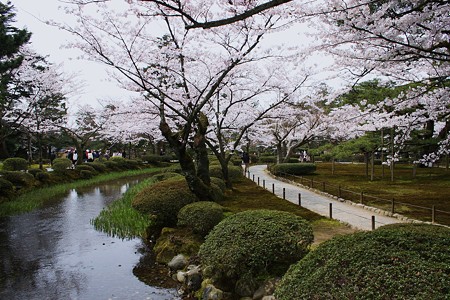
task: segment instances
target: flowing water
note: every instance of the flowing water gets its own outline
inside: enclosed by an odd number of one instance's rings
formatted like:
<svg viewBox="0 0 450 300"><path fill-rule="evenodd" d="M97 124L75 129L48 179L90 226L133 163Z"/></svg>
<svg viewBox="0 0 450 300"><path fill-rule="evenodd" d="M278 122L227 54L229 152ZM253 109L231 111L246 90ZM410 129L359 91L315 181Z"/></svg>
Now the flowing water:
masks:
<svg viewBox="0 0 450 300"><path fill-rule="evenodd" d="M125 192L131 183L118 183L103 185L95 188L72 190L63 199L59 199L46 207L29 213L0 219L0 299L86 299L90 300L105 299L179 299L175 288L163 288L146 284L132 273L143 273L152 268L151 264L145 267L146 245L139 239L127 240L111 237L94 229L90 222L105 206Z"/></svg>

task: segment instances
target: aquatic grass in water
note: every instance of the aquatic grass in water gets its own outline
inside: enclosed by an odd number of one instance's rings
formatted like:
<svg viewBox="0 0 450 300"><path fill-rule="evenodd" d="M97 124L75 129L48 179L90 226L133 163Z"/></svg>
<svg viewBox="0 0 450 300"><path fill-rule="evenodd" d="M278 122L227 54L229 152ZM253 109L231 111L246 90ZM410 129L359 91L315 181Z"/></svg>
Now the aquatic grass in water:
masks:
<svg viewBox="0 0 450 300"><path fill-rule="evenodd" d="M145 187L154 183L155 181L152 177L139 183L131 188L124 194L122 198L115 201L105 208L101 212L96 218L91 221L95 229L106 233L114 237L118 237L124 239L131 239L137 237L145 237L146 231L151 224L150 216L142 214L133 208L131 204L135 195Z"/></svg>
<svg viewBox="0 0 450 300"><path fill-rule="evenodd" d="M85 180L80 180L70 183L62 184L33 190L24 194L13 200L5 202L0 204L0 217L32 211L32 210L42 206L46 203L53 201L58 198L59 198L72 189L91 186L122 178L142 175L156 172L159 169L155 168L147 168L149 169L134 170L123 172L117 172L101 175Z"/></svg>

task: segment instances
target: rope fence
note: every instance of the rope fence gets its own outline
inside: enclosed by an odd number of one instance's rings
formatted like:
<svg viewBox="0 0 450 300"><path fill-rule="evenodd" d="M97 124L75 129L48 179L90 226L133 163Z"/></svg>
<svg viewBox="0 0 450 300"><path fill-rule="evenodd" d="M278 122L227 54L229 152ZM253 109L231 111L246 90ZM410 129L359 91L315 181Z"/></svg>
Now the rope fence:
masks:
<svg viewBox="0 0 450 300"><path fill-rule="evenodd" d="M405 215L409 215L417 219L434 223L439 223L445 225L450 225L450 211L438 209L433 205L430 207L426 207L409 203L399 201L394 198L388 199L371 195L368 194L362 191L358 192L347 189L339 185L331 184L327 182L311 179L285 173L280 173L280 176L286 179L299 183L303 186L318 190L341 199L363 204L366 205L389 211L393 214L397 213ZM275 190L273 186L271 190ZM292 180L293 177L296 180Z"/></svg>

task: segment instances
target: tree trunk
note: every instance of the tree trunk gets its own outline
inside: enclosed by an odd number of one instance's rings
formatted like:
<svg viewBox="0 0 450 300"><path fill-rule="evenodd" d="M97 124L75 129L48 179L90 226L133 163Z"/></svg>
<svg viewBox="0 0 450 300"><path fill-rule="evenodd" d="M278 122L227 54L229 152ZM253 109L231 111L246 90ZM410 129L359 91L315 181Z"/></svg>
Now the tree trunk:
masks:
<svg viewBox="0 0 450 300"><path fill-rule="evenodd" d="M201 161L199 167L201 170L197 172L193 158L187 153L186 144L180 141L177 134L173 134L168 124L163 120L161 120L160 127L161 133L166 139L168 143L174 151L180 163L181 168L190 189L201 201L215 201L215 195L209 184L210 183L209 174L209 165L207 157L206 147L204 145L204 141L200 131L199 134L196 138L194 150ZM207 181L205 182L201 179L202 178ZM208 167L208 171L206 171L207 165ZM206 160L204 157L206 154Z"/></svg>
<svg viewBox="0 0 450 300"><path fill-rule="evenodd" d="M374 179L374 173L375 161L374 163L375 159L375 151L374 151L372 152L371 153L371 169L370 180L373 181Z"/></svg>
<svg viewBox="0 0 450 300"><path fill-rule="evenodd" d="M336 174L335 173L335 159L333 156L332 161L332 175Z"/></svg>
<svg viewBox="0 0 450 300"><path fill-rule="evenodd" d="M368 152L364 152L364 156L365 170L365 175L367 179L369 176L369 154Z"/></svg>

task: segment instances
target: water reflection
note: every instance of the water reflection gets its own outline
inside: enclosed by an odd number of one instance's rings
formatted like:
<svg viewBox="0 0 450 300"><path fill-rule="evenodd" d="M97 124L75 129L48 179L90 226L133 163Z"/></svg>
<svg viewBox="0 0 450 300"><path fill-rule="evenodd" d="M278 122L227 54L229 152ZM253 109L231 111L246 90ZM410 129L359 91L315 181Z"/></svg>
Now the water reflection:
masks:
<svg viewBox="0 0 450 300"><path fill-rule="evenodd" d="M0 299L179 299L174 288L160 288L147 285L133 275L133 269L142 269L142 258L140 253L145 246L139 239L125 241L107 236L103 233L94 230L89 220L98 215L102 208L125 192L129 184L104 185L93 189L72 190L63 200L44 208L27 214L0 219Z"/></svg>

